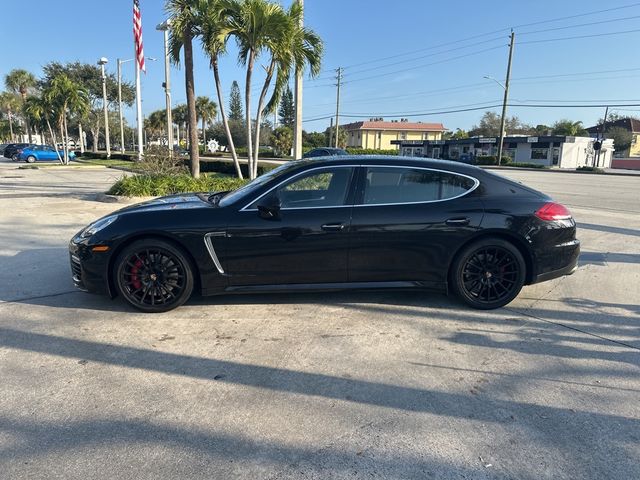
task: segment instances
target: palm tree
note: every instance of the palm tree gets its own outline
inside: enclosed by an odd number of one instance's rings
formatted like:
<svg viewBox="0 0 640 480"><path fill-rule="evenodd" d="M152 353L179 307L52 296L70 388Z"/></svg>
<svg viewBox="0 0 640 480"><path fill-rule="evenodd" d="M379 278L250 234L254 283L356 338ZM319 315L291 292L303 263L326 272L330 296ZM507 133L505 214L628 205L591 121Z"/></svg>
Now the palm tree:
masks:
<svg viewBox="0 0 640 480"><path fill-rule="evenodd" d="M50 120L54 113L53 108L50 103L46 100L44 96L32 96L26 99L25 112L38 122L46 124L50 134L52 145L57 145L56 137L51 125ZM56 150L59 159L62 164L62 159L57 149Z"/></svg>
<svg viewBox="0 0 640 480"><path fill-rule="evenodd" d="M238 59L239 63L246 67L245 88L245 95L247 146L250 178L254 178L253 157L253 122L251 114L251 84L256 60L263 51L276 48L276 44L280 41L287 30L287 24L285 12L279 4L272 3L267 0L222 0L227 5L228 21L228 33L234 37L239 48Z"/></svg>
<svg viewBox="0 0 640 480"><path fill-rule="evenodd" d="M11 141L15 141L13 125L13 115L19 108L19 102L18 97L14 94L10 92L2 92L0 95L0 110L6 114L8 118L9 122L10 132Z"/></svg>
<svg viewBox="0 0 640 480"><path fill-rule="evenodd" d="M219 72L219 57L226 52L226 46L230 35L229 12L235 9L236 5L232 2L213 0L201 0L198 5L196 22L199 28L203 48L208 57L213 71L219 108L228 143L238 178L242 179L243 177L226 113Z"/></svg>
<svg viewBox="0 0 640 480"><path fill-rule="evenodd" d="M177 125L178 131L178 137L180 132L180 128L186 125L188 121L188 116L187 105L181 104L172 109L172 118L173 122Z"/></svg>
<svg viewBox="0 0 640 480"><path fill-rule="evenodd" d="M567 119L563 119L554 123L552 127L552 132L554 135L573 136L581 136L587 134L586 130L583 125L582 121L572 121Z"/></svg>
<svg viewBox="0 0 640 480"><path fill-rule="evenodd" d="M46 102L53 107L62 138L64 155L63 163L67 165L69 161L68 148L69 141L68 130L68 116L71 114L77 114L81 116L88 112L90 105L87 92L83 86L73 81L65 74L60 74L53 78L47 89L43 92L43 96Z"/></svg>
<svg viewBox="0 0 640 480"><path fill-rule="evenodd" d="M21 95L24 109L27 96L28 90L36 85L36 79L34 75L27 71L22 69L14 69L5 76L5 85L8 90ZM32 134L28 115L24 115L29 144L32 143Z"/></svg>
<svg viewBox="0 0 640 480"><path fill-rule="evenodd" d="M170 34L171 38L171 57L174 63L179 64L180 60L180 50L184 49L185 79L189 129L189 148L191 160L191 173L194 178L199 178L200 173L195 97L193 55L193 39L197 34L195 27L195 8L200 0L167 0L165 9L172 19Z"/></svg>
<svg viewBox="0 0 640 480"><path fill-rule="evenodd" d="M201 120L202 124L203 140L205 147L207 142L206 139L206 125L210 122L216 117L217 113L217 104L211 100L207 97L203 96L198 96L196 99L196 110L197 118Z"/></svg>
<svg viewBox="0 0 640 480"><path fill-rule="evenodd" d="M260 130L262 113L267 114L276 111L283 93L289 88L289 81L291 70L295 70L296 74L303 71L308 65L311 77L315 77L320 73L323 50L323 43L320 37L310 29L302 27L303 10L299 2L295 1L286 13L285 24L286 28L280 33L281 36L268 43L271 55L271 61L267 70L267 75L260 96L256 116L256 129L253 168L253 177L257 176ZM264 101L275 69L277 69L276 81L271 99L263 110Z"/></svg>

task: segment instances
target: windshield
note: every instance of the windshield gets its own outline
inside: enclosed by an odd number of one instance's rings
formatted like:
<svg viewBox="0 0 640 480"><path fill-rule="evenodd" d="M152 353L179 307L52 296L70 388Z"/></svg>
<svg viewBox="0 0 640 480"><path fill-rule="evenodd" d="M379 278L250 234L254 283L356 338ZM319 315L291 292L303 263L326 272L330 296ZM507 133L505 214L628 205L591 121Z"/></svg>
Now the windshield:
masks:
<svg viewBox="0 0 640 480"><path fill-rule="evenodd" d="M288 162L258 177L251 182L223 197L218 203L221 208L232 204L246 197L248 198L263 185L275 178L285 173L290 169L297 168L299 165L293 162Z"/></svg>

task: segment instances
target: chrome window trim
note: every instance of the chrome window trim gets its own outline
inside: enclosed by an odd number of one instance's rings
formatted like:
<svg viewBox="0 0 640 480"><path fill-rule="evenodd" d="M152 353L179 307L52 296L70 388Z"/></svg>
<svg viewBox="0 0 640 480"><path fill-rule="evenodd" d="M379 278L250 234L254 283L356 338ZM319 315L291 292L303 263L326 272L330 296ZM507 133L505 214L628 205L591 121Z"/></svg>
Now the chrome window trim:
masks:
<svg viewBox="0 0 640 480"><path fill-rule="evenodd" d="M226 236L226 232L212 232L205 234L204 239L205 246L216 268L220 274L225 274L224 270L217 255L213 246L211 238L214 237L222 237Z"/></svg>
<svg viewBox="0 0 640 480"><path fill-rule="evenodd" d="M379 204L357 204L353 207L393 206L438 203L454 200L462 197L471 193L480 185L480 181L476 178L462 173L445 170L426 167L411 166L405 165L361 165L366 168L401 168L425 170L459 176L466 178L473 181L474 185L468 190L459 195L444 199L419 201L413 202L377 203Z"/></svg>
<svg viewBox="0 0 640 480"><path fill-rule="evenodd" d="M445 170L427 167L404 165L386 165L363 164L359 165L339 165L318 167L301 172L279 183L243 207L240 211L253 212L259 211L256 209L249 209L248 207L259 200L263 197L289 180L291 180L305 173L317 170L332 168L356 168L360 167L369 168L400 168L424 170L460 176L471 180L475 183L470 189L459 195L445 199L420 201L416 202L406 202L367 204L339 205L333 206L303 207L289 207L280 209L283 211L334 208L368 207L385 206L411 205L420 204L438 203L457 199L469 194L478 188L480 181L476 178L466 174Z"/></svg>
<svg viewBox="0 0 640 480"><path fill-rule="evenodd" d="M248 207L255 203L268 194L290 180L292 180L304 174L318 170L338 168L357 168L361 165L326 165L328 166L315 167L298 173L280 182L244 206L240 211L246 211L255 212L259 210L255 209L249 209ZM306 209L331 208L337 208L352 207L352 205L337 205L335 206L304 207L289 207L280 209L283 211L287 210Z"/></svg>

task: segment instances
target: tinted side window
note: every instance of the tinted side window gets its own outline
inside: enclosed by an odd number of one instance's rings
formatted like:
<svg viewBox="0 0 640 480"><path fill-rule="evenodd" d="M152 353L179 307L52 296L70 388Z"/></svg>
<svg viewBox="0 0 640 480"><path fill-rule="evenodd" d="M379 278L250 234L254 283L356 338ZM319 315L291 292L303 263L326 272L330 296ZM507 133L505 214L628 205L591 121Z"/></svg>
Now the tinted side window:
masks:
<svg viewBox="0 0 640 480"><path fill-rule="evenodd" d="M274 192L280 200L281 208L309 208L343 206L346 200L352 175L353 168L343 167L310 172L297 177L278 187ZM259 199L251 208L256 208L260 201Z"/></svg>
<svg viewBox="0 0 640 480"><path fill-rule="evenodd" d="M450 173L419 169L396 167L391 168L381 167L368 167L364 195L363 204L378 204L424 202L444 200L456 197L463 194L472 188L476 182L471 179Z"/></svg>

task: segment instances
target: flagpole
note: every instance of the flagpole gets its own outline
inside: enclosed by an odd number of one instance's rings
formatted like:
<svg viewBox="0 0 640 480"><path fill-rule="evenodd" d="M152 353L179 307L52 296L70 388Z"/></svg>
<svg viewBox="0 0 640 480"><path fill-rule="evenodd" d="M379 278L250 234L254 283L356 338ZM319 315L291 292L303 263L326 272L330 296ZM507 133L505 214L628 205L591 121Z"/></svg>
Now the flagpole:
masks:
<svg viewBox="0 0 640 480"><path fill-rule="evenodd" d="M138 161L142 161L143 149L143 131L142 108L141 89L140 72L140 68L139 63L137 60L137 50L136 53L135 70L136 92L136 112L137 126L138 148Z"/></svg>

